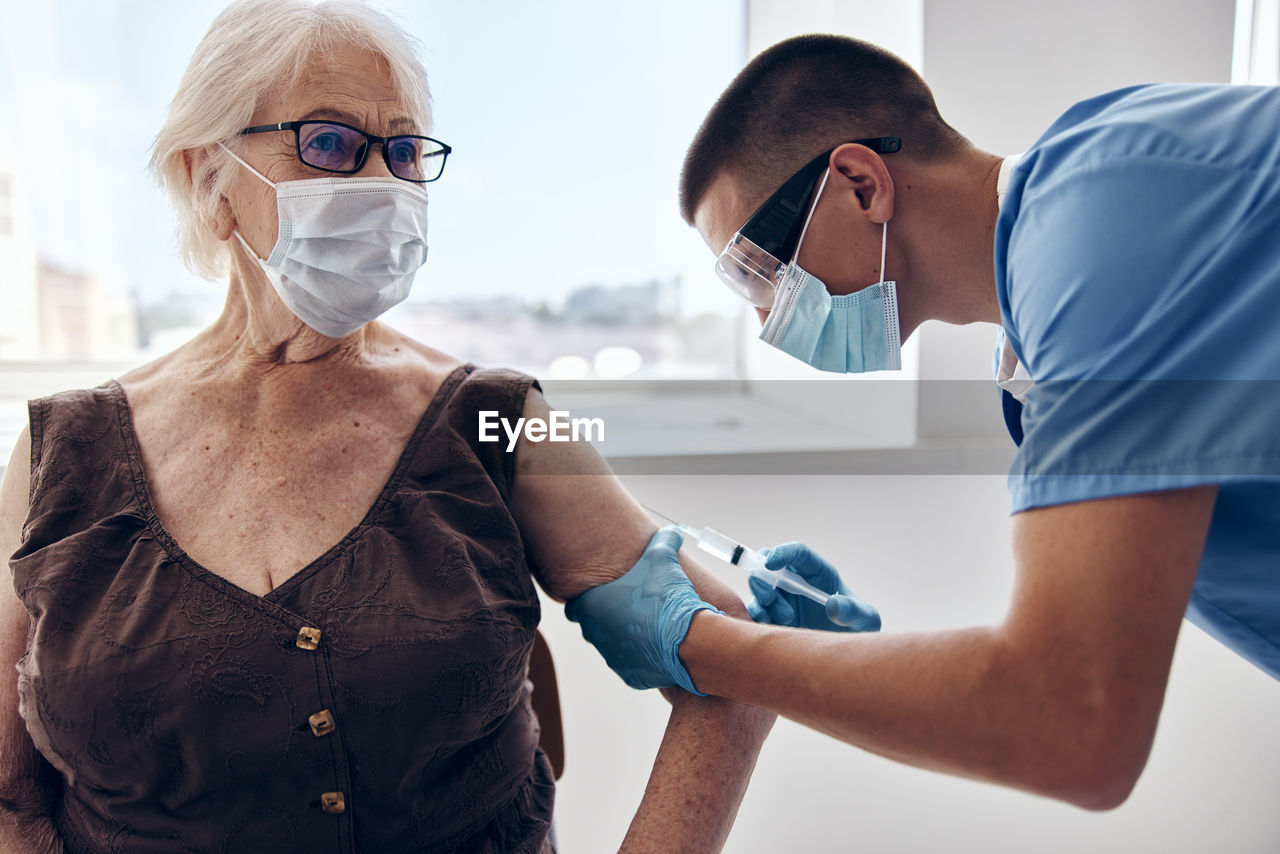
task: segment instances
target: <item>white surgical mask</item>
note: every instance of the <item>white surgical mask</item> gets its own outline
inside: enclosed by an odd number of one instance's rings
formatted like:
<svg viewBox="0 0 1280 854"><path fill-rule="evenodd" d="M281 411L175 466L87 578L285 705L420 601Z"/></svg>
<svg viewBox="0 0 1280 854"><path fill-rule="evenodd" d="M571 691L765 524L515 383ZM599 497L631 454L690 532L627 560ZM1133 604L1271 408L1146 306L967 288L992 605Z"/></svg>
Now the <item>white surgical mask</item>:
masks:
<svg viewBox="0 0 1280 854"><path fill-rule="evenodd" d="M322 178L274 183L224 146L231 156L277 192L278 238L267 259L260 259L237 230L234 234L258 262L284 304L309 327L327 337L343 338L407 298L415 273L426 260L427 194L420 186L394 178Z"/></svg>
<svg viewBox="0 0 1280 854"><path fill-rule="evenodd" d="M761 340L823 371L852 373L901 369L900 332L895 282L883 280L887 240L887 221L882 232L881 282L850 294L831 296L824 283L798 265L800 247L827 178L824 174L799 239L795 253L776 290L773 306L760 335Z"/></svg>

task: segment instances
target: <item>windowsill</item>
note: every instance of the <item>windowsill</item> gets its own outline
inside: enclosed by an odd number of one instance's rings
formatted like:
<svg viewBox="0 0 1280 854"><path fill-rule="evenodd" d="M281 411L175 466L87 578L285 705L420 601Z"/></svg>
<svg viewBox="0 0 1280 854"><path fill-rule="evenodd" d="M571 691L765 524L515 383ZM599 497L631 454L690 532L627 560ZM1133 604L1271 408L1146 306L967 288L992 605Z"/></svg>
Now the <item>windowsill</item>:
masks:
<svg viewBox="0 0 1280 854"><path fill-rule="evenodd" d="M800 381L625 381L544 382L549 404L573 416L603 419L606 439L592 443L618 473L824 474L829 473L898 474L1006 474L1015 449L1003 434L920 441L915 438L918 385L912 382L848 383L807 383ZM63 389L93 386L133 366L114 363L11 363L0 366L0 402L6 404L0 418L0 466L6 463L26 417L24 401Z"/></svg>
<svg viewBox="0 0 1280 854"><path fill-rule="evenodd" d="M605 440L592 443L618 473L820 474L825 473L908 474L1005 474L1016 450L1006 435L997 433L942 439L916 439L915 406L920 387L913 382L816 385L800 383L693 383L648 384L632 390L624 383L585 387L544 383L551 406L574 417L600 418L605 424ZM980 384L985 403L991 403L990 385Z"/></svg>
<svg viewBox="0 0 1280 854"><path fill-rule="evenodd" d="M1016 450L1012 444L978 440L871 448L801 449L753 452L719 452L682 455L656 453L646 455L606 456L613 470L620 475L667 474L748 475L1006 475Z"/></svg>

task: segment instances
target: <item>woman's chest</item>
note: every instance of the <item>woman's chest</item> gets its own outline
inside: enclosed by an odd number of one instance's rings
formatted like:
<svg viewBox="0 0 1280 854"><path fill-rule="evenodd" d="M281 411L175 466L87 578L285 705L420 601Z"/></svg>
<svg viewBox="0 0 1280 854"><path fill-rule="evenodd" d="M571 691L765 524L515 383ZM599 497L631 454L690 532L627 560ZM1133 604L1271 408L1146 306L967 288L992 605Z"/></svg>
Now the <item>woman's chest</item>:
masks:
<svg viewBox="0 0 1280 854"><path fill-rule="evenodd" d="M414 430L411 423L370 422L353 418L285 424L223 423L211 419L156 431L155 454L143 450L150 498L165 529L194 561L253 593L264 595L344 539L369 513L398 466ZM182 437L182 441L162 441L161 436Z"/></svg>
<svg viewBox="0 0 1280 854"><path fill-rule="evenodd" d="M27 592L38 617L32 651L20 672L23 709L37 747L74 783L77 797L104 798L136 817L140 803L165 815L182 814L192 803L233 818L274 803L306 819L306 804L320 791L345 791L350 803L407 805L395 799L427 791L450 808L459 765L450 759L463 749L484 757L516 745L498 766L522 774L534 749L521 705L538 604L521 561L502 559L501 546L518 542L511 532L476 542L452 525L422 526L413 537L368 528L358 543L265 601L226 588L197 569L158 556L159 545L141 526L120 559L84 554L80 537L53 543L43 558L44 582ZM434 498L423 496L408 501L430 515Z"/></svg>

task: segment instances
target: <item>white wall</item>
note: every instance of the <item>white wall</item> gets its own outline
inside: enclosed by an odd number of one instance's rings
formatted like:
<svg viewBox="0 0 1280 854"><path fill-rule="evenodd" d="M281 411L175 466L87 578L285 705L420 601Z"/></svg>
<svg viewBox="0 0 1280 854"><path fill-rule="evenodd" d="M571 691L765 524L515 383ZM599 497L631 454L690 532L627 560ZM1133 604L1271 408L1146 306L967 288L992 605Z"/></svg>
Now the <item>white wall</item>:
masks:
<svg viewBox="0 0 1280 854"><path fill-rule="evenodd" d="M1229 81L1236 0L1075 0L1069 3L1020 0L925 0L923 72L932 87L943 116L981 148L1001 154L1025 149L1061 112L1080 99L1126 85L1163 81Z"/></svg>
<svg viewBox="0 0 1280 854"><path fill-rule="evenodd" d="M1038 0L924 0L921 70L933 89L941 114L980 148L1000 155L1026 150L1059 114L1076 101L1108 90L1140 83L1163 81L1229 82L1230 78L1236 0L1084 0L1057 2ZM958 327L930 321L917 332L921 380L990 379L994 328L989 323ZM919 435L927 439L1002 434L1004 427L997 407L982 404L993 399L979 385L922 384L917 416Z"/></svg>
<svg viewBox="0 0 1280 854"><path fill-rule="evenodd" d="M1188 624L1183 624L1162 719L1149 765L1131 799L1116 812L1096 814L1028 795L897 765L781 720L767 743L727 847L731 853L861 851L883 854L1028 854L1135 854L1140 851L1167 854L1273 854L1280 849L1280 727L1280 685ZM794 538L808 542L843 568L856 591L880 608L887 631L923 630L993 623L1004 614L1013 576L1004 477L989 476L628 476L623 481L641 502L695 525L709 525L761 547ZM608 671L558 605L545 603L543 629L549 639L560 677L567 746L567 770L558 795L557 822L562 854L592 854L616 847L640 797L665 721L667 706L655 692L634 692ZM738 570L703 561L745 593Z"/></svg>

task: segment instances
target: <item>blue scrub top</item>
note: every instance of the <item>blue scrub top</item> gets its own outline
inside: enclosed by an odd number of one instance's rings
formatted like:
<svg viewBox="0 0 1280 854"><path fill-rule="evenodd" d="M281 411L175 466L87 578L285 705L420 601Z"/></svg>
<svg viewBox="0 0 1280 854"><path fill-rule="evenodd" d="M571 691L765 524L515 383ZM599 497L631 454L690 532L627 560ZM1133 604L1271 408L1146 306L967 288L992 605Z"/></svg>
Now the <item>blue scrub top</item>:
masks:
<svg viewBox="0 0 1280 854"><path fill-rule="evenodd" d="M1018 424L1024 435L1009 478L1013 510L1212 483L1220 488L1187 616L1190 620L1276 678L1280 678L1280 88L1161 84L1120 90L1079 103L1060 117L1014 167L996 225L995 268L1004 332L1033 381Z"/></svg>

